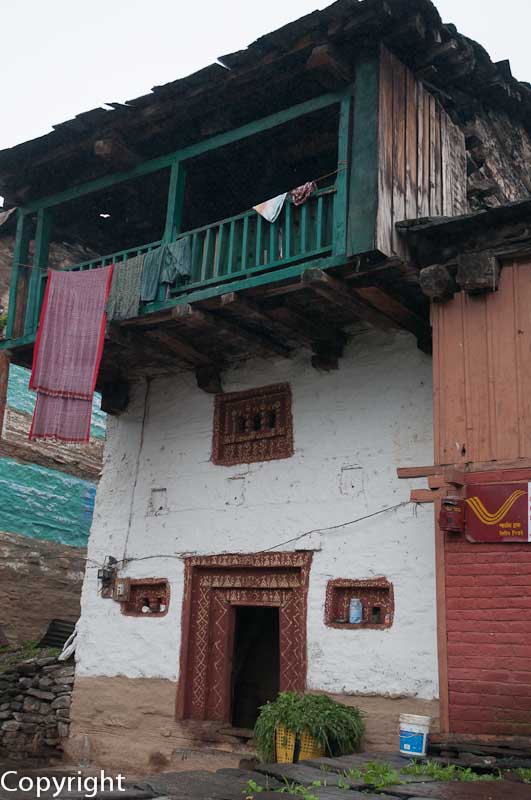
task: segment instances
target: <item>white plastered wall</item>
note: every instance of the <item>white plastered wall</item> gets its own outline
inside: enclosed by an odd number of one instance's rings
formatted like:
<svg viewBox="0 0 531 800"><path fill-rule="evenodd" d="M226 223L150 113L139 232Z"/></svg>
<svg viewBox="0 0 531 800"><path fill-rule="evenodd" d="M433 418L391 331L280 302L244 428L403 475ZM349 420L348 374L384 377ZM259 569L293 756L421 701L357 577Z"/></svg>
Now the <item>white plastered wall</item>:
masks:
<svg viewBox="0 0 531 800"><path fill-rule="evenodd" d="M371 693L413 695L423 698L437 697L437 674L433 506L408 505L328 532L323 530L407 501L412 484L396 479L396 466L433 463L431 359L418 350L414 338L406 333L385 334L371 331L352 339L336 372L319 373L310 366L307 352L290 359L245 362L224 375L224 390L235 391L288 381L292 388L295 452L291 459L231 467L215 466L210 462L214 397L199 390L191 372L136 385L128 412L110 421L103 476L99 486L82 601L82 616L77 657L79 675L178 678L184 553L254 552L272 547L308 531L318 531L277 549L313 549L308 604L308 688L339 693ZM384 574L395 586L395 619L389 630L342 631L324 626L324 602L327 581L334 578L368 578ZM159 619L123 617L119 604L98 596L97 566L108 555L130 559L120 575L169 579L171 590L170 613ZM151 506L152 490L165 490L166 507L156 514ZM164 503L164 493L157 492L157 504Z"/></svg>

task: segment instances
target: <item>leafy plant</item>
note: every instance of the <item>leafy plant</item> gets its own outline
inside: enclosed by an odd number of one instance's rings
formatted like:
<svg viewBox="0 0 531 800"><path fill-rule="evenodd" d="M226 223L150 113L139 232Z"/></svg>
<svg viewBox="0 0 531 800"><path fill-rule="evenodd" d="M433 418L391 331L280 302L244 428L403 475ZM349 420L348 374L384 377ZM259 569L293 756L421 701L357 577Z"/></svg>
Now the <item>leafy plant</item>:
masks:
<svg viewBox="0 0 531 800"><path fill-rule="evenodd" d="M364 724L361 712L357 708L345 706L324 695L318 695L284 692L279 694L276 700L261 707L254 733L255 742L262 757L266 762L274 760L276 730L280 724L291 730L298 737L306 731L324 746L328 755L343 755L359 750L364 731Z"/></svg>
<svg viewBox="0 0 531 800"><path fill-rule="evenodd" d="M7 325L7 312L0 314L0 337L2 337L4 333L5 329Z"/></svg>
<svg viewBox="0 0 531 800"><path fill-rule="evenodd" d="M525 784L531 784L531 768L519 768L515 770L515 771L518 776Z"/></svg>
<svg viewBox="0 0 531 800"><path fill-rule="evenodd" d="M424 762L426 763L414 762L401 770L402 774L422 776L430 777L439 781L456 781L469 782L502 780L502 772L479 774L469 767L466 768L455 765L442 765L437 762L431 761Z"/></svg>
<svg viewBox="0 0 531 800"><path fill-rule="evenodd" d="M363 773L363 779L366 784L373 786L377 789L382 789L388 786L402 784L399 772L388 764L384 762L376 761L368 761L365 766Z"/></svg>

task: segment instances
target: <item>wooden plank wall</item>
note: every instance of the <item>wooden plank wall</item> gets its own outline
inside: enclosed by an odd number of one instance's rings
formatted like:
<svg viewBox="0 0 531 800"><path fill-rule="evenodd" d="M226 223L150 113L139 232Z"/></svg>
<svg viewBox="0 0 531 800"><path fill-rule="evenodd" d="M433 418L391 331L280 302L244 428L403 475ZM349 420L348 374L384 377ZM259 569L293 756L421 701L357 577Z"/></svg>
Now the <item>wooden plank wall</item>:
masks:
<svg viewBox="0 0 531 800"><path fill-rule="evenodd" d="M505 461L531 457L531 299L531 261L521 261L505 266L502 270L499 291L475 297L460 293L449 302L432 305L433 349L435 464L448 464L481 463L494 460Z"/></svg>
<svg viewBox="0 0 531 800"><path fill-rule="evenodd" d="M405 245L396 232L395 223L404 219L445 215L452 216L467 212L466 179L466 155L464 135L430 93L398 59L382 46L381 52L379 82L378 165L378 186L379 202L375 237L377 249L387 255L406 256Z"/></svg>

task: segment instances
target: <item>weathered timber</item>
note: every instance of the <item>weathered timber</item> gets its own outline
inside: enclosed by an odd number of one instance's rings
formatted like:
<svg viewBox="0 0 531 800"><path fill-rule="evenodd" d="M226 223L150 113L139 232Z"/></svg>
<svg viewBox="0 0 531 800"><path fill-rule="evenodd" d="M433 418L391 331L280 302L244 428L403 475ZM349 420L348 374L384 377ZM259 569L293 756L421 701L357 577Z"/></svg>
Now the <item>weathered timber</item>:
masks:
<svg viewBox="0 0 531 800"><path fill-rule="evenodd" d="M352 291L362 299L368 302L377 309L404 328L415 334L419 338L429 338L429 327L428 323L389 294L378 287L368 287L366 288L356 288Z"/></svg>
<svg viewBox="0 0 531 800"><path fill-rule="evenodd" d="M198 387L207 393L212 394L217 394L223 391L221 376L220 370L214 366L205 366L196 368L196 379Z"/></svg>
<svg viewBox="0 0 531 800"><path fill-rule="evenodd" d="M455 281L449 270L446 266L439 264L434 264L421 270L419 276L420 287L422 291L430 300L441 301L451 298L457 289Z"/></svg>
<svg viewBox="0 0 531 800"><path fill-rule="evenodd" d="M118 415L127 409L129 401L129 384L126 380L118 378L110 382L103 383L101 390L101 407L104 412L111 415Z"/></svg>
<svg viewBox="0 0 531 800"><path fill-rule="evenodd" d="M274 339L250 329L242 324L237 323L218 313L209 312L194 308L189 304L176 306L174 318L196 326L201 325L209 327L215 327L218 333L224 333L231 337L243 339L263 351L286 357L291 353L290 348Z"/></svg>
<svg viewBox="0 0 531 800"><path fill-rule="evenodd" d="M365 321L380 329L387 330L397 326L395 322L356 296L345 282L318 269L307 269L301 277L302 284L310 288L333 305L338 305L351 311L357 318Z"/></svg>
<svg viewBox="0 0 531 800"><path fill-rule="evenodd" d="M353 79L353 71L351 63L330 43L326 43L318 46L313 49L305 65L305 70L311 73L314 78L327 90L336 90L340 87L350 83Z"/></svg>
<svg viewBox="0 0 531 800"><path fill-rule="evenodd" d="M420 466L418 467L401 467L397 468L397 477L400 479L414 479L420 477L426 477L438 474L440 467L436 466Z"/></svg>
<svg viewBox="0 0 531 800"><path fill-rule="evenodd" d="M145 335L158 342L165 348L173 353L180 359L194 366L200 366L207 367L211 365L211 360L209 356L175 335L173 329L170 333L168 328L162 329L159 328L147 331Z"/></svg>
<svg viewBox="0 0 531 800"><path fill-rule="evenodd" d="M459 254L457 260L458 265L456 279L461 288L471 294L478 294L487 291L497 291L499 283L500 273L500 264L494 253L488 252L465 253Z"/></svg>
<svg viewBox="0 0 531 800"><path fill-rule="evenodd" d="M411 490L410 497L410 502L418 504L423 504L436 502L441 497L446 495L446 491L443 489L438 490L422 489Z"/></svg>

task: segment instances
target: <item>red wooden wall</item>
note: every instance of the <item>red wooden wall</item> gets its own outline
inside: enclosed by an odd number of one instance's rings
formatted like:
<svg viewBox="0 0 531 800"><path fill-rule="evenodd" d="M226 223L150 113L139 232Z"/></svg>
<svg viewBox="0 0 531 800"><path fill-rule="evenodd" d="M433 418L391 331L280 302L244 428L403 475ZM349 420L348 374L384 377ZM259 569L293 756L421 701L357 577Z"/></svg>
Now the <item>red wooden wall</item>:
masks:
<svg viewBox="0 0 531 800"><path fill-rule="evenodd" d="M531 263L519 262L502 268L499 291L474 298L461 293L448 302L432 305L433 341L435 463L443 465L512 460L531 457Z"/></svg>
<svg viewBox="0 0 531 800"><path fill-rule="evenodd" d="M499 291L474 298L461 293L448 302L433 305L435 464L464 467L467 483L501 483L531 480L531 262L523 261L503 266ZM437 531L438 601L441 716L443 729L455 734L531 736L531 544L502 543L473 545L463 537Z"/></svg>

